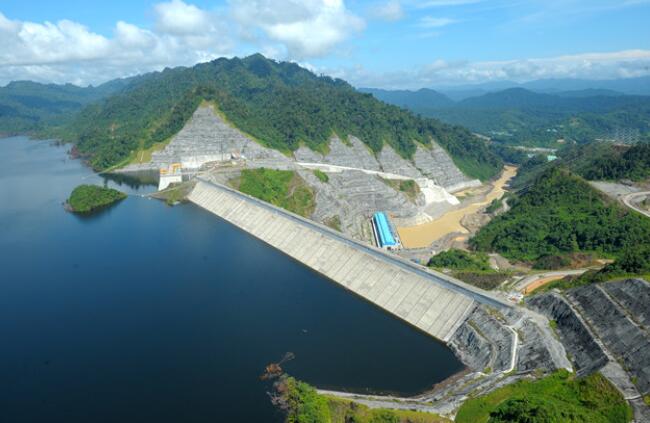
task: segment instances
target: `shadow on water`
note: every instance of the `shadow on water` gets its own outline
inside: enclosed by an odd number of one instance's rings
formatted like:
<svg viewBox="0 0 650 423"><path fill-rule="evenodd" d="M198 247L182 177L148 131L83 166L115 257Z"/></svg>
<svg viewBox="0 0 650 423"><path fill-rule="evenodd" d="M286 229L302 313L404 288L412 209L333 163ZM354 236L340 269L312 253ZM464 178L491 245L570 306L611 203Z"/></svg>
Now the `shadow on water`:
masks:
<svg viewBox="0 0 650 423"><path fill-rule="evenodd" d="M69 214L73 215L78 221L86 223L92 221L109 216L119 204L126 200L120 200L116 202L93 210L89 212L80 213L67 210Z"/></svg>
<svg viewBox="0 0 650 423"><path fill-rule="evenodd" d="M107 173L101 175L104 180L105 186L109 181L119 186L124 185L135 190L146 187L154 186L154 187L158 185L158 172L154 170L149 171L140 171L127 174L121 173Z"/></svg>

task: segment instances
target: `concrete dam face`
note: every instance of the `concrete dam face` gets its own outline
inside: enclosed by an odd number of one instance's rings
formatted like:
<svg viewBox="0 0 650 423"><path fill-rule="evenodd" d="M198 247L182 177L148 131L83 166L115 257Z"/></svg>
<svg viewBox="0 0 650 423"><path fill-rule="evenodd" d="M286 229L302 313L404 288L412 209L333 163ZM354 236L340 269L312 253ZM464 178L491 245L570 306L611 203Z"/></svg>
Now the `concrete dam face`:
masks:
<svg viewBox="0 0 650 423"><path fill-rule="evenodd" d="M358 243L331 229L283 210L227 187L200 178L189 196L189 200L256 237L374 304L436 338L448 342L474 309L478 302L501 306L497 300L483 293L436 274L431 273L413 264L364 244Z"/></svg>

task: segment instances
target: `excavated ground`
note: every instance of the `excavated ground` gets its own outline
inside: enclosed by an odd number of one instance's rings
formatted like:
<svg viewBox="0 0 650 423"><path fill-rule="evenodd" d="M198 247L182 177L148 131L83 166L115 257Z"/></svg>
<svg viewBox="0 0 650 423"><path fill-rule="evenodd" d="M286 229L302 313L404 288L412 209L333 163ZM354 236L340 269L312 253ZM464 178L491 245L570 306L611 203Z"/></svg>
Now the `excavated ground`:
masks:
<svg viewBox="0 0 650 423"><path fill-rule="evenodd" d="M368 170L421 180L425 179L451 193L477 186L478 181L470 180L459 171L444 150L435 144L430 148L419 146L412 161L402 159L391 147L386 147L378 154L374 154L358 139L351 137L345 142L335 137L331 140L327 154L321 154L302 147L289 157L259 144L232 127L208 107L200 107L187 124L162 151L153 153L151 163L130 166L123 171L161 168L172 162L181 162L193 165L209 163L208 178L224 184L239 174L243 168L263 167L295 170L315 190L317 206L311 218L323 224L337 218L344 233L359 240L370 241L372 237L369 218L374 211L383 210L397 220L417 222L441 215L455 207L444 200L427 203L423 194L413 199ZM547 318L524 308L515 307L497 310L483 305L477 306L454 334L448 344L468 367L468 372L416 398L369 397L343 393L336 393L376 407L413 408L451 415L468 396L485 393L518 379L572 366L560 340L564 341L578 371L588 372L599 368L613 379L619 379L618 386L636 390L623 370L605 364L610 362L597 348L590 350L597 342L566 300L561 300L553 313L547 312L550 306L541 300L537 308L558 321L559 341L551 329ZM621 353L626 345L636 349L635 358L647 343L647 312L643 306L647 301L646 284L637 286L638 292L626 287L623 292L607 286L607 295L618 298L621 306L633 311L639 320L633 324L618 322L623 330L608 332L605 323L595 315L589 317L611 346ZM321 181L305 163L317 163L349 168L328 172L328 182ZM648 382L646 367L628 363L635 372L637 386L645 386ZM574 300L587 310L597 307L576 291ZM231 155L242 158L229 164L214 166L214 162ZM634 341L618 343L616 339L633 337ZM555 304L558 300L551 298L549 302ZM421 255L429 254L423 249Z"/></svg>

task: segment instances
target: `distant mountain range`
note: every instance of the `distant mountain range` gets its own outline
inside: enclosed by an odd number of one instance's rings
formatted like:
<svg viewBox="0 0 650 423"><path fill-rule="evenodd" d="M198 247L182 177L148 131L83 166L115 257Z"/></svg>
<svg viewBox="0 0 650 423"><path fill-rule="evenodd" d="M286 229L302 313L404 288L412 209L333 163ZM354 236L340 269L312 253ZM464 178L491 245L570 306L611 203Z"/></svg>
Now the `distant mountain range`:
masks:
<svg viewBox="0 0 650 423"><path fill-rule="evenodd" d="M502 143L554 147L558 140L585 142L601 138L650 139L650 96L628 95L606 88L596 88L590 87L550 93L543 93L520 87L513 87L455 100L443 93L429 89L414 91L394 91L363 88L359 90L373 95L380 100L409 109L424 116L434 117L448 123L461 125ZM630 84L617 80L604 85L622 87ZM638 83L649 82L650 78L635 78ZM536 81L538 87L549 86ZM558 86L569 83L562 81Z"/></svg>
<svg viewBox="0 0 650 423"><path fill-rule="evenodd" d="M528 90L543 93L557 93L571 91L600 90L607 91L613 91L621 94L634 95L650 95L650 76L642 77L606 80L566 79L544 79L531 81L523 83L519 83L511 81L502 81L452 86L435 86L430 88L446 95L455 101L461 100L465 98L479 96L490 92L499 91L510 88L524 88Z"/></svg>

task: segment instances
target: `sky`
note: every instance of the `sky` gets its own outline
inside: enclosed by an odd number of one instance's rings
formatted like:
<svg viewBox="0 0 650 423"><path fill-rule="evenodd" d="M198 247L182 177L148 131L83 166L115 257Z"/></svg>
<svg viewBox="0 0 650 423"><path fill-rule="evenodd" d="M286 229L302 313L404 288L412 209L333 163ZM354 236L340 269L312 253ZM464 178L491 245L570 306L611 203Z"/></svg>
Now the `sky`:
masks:
<svg viewBox="0 0 650 423"><path fill-rule="evenodd" d="M114 0L107 2L89 2L85 0L0 0L0 85L16 80L94 85L116 78L178 66L187 66L221 57L244 56L259 52L272 59L294 61L316 72L342 78L356 86L411 89L499 81L525 81L550 78L614 79L650 75L650 0L243 0L172 0L168 1Z"/></svg>

